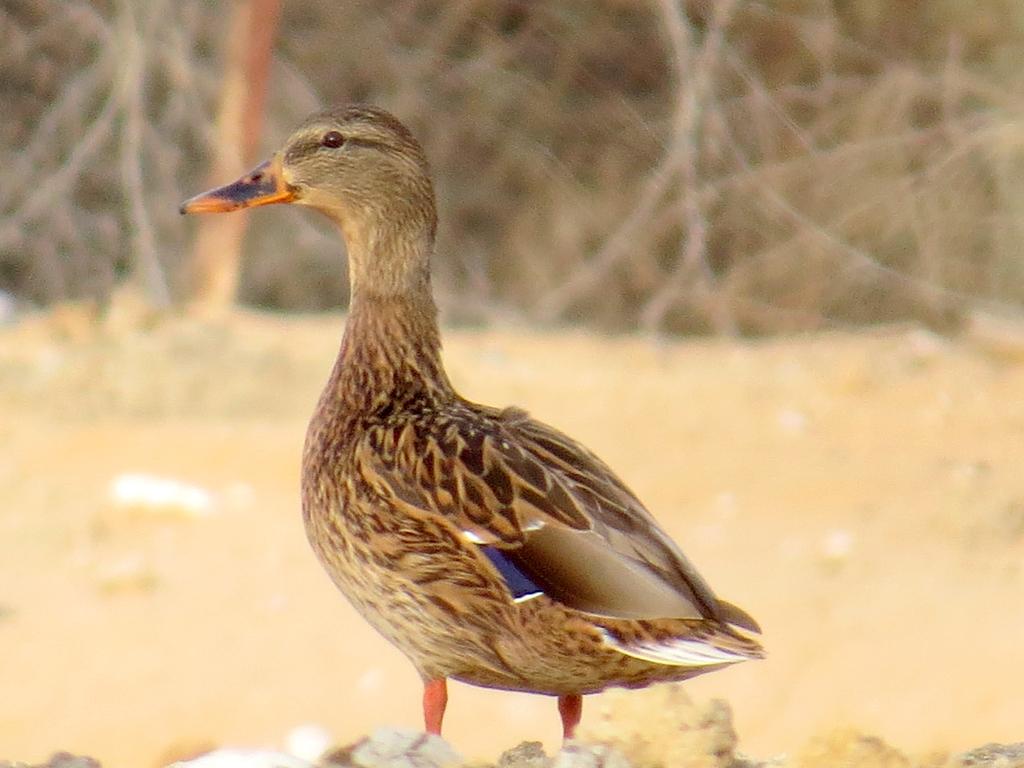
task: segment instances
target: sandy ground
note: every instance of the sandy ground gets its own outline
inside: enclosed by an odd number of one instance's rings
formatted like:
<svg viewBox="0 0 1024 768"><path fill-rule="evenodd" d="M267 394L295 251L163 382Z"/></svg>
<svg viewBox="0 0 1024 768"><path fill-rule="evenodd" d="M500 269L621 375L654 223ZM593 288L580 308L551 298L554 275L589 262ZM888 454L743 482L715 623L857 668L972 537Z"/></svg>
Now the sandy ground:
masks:
<svg viewBox="0 0 1024 768"><path fill-rule="evenodd" d="M687 688L696 700L724 697L733 708L742 751L761 756L797 751L814 735L847 725L882 737L914 755L1024 737L1024 363L905 328L876 334L824 335L757 343L702 341L672 343L514 330L448 332L445 355L454 381L469 397L495 404L519 404L591 445L630 483L719 591L761 620L770 658L695 680ZM59 748L95 755L111 768L147 767L213 744L279 745L297 724L319 723L343 743L380 724L419 725L419 682L410 665L358 619L320 571L305 542L298 510L298 462L305 424L338 344L342 317L288 318L242 315L212 325L176 320L142 332L113 323L95 329L71 311L0 331L0 757L37 761ZM465 755L490 757L525 738L558 744L557 718L552 700L453 686L445 734ZM123 473L145 473L197 486L209 495L158 505L116 498L114 483Z"/></svg>

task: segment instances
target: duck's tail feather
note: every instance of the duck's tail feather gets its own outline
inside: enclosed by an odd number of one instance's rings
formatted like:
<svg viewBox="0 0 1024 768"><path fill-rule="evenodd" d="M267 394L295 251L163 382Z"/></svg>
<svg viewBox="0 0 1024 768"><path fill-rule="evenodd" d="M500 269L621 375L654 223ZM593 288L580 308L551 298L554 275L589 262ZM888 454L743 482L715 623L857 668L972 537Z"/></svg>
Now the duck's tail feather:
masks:
<svg viewBox="0 0 1024 768"><path fill-rule="evenodd" d="M685 632L660 632L649 626L642 627L643 631L635 633L621 633L609 628L602 628L605 642L619 652L632 657L658 664L686 667L716 667L764 657L764 651L758 642L723 625L705 624L690 624Z"/></svg>
<svg viewBox="0 0 1024 768"><path fill-rule="evenodd" d="M748 613L734 604L720 599L717 601L721 619L726 623L745 630L759 634L761 633L761 628L757 621Z"/></svg>

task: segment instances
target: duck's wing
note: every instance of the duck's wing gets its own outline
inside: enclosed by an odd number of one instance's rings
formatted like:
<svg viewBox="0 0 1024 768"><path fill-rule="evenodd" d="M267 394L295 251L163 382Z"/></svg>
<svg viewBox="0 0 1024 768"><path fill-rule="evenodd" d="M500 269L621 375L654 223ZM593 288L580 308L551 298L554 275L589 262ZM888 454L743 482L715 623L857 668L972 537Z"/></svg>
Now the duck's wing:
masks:
<svg viewBox="0 0 1024 768"><path fill-rule="evenodd" d="M757 623L741 610L717 598L705 581L636 497L600 459L567 436L515 409L500 411L466 403L437 415L369 429L357 452L357 464L365 481L397 508L406 507L410 514L437 514L451 521L468 541L479 546L504 579L515 599L528 599L540 592L571 608L598 615L619 618L710 618L758 632Z"/></svg>

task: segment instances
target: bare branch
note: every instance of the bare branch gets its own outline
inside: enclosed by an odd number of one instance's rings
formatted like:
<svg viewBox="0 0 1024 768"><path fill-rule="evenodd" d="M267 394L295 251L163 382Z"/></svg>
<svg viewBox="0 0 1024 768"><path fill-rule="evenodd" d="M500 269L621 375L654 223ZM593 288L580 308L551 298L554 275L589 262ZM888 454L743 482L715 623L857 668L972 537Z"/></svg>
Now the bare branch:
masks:
<svg viewBox="0 0 1024 768"><path fill-rule="evenodd" d="M120 145L120 170L132 226L133 253L138 270L151 300L159 307L169 306L170 298L167 281L157 256L153 230L146 207L147 197L141 165L143 153L142 140L144 118L142 88L144 77L144 65L132 0L121 0L119 6L118 33L120 56L119 96L124 110L124 119Z"/></svg>

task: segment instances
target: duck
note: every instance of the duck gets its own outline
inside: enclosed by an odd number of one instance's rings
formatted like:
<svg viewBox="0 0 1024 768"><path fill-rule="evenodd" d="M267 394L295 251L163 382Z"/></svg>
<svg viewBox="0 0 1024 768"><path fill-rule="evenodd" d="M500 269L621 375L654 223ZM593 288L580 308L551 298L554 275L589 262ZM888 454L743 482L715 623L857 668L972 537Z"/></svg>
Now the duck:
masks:
<svg viewBox="0 0 1024 768"><path fill-rule="evenodd" d="M678 681L764 655L757 621L737 606L720 598L638 498L606 463L577 441L516 407L493 407L472 402L456 392L443 366L437 308L431 290L430 263L435 243L437 212L431 171L420 143L398 119L379 107L356 104L321 111L306 118L271 158L233 182L192 197L181 205L182 214L221 213L285 202L313 208L336 224L347 248L351 294L340 350L311 419L303 450L301 480L302 517L310 545L331 579L363 618L411 661L423 683L422 711L425 732L440 735L448 699L447 680L556 697L564 739L573 739L582 715L582 697L611 687L640 688L659 682Z"/></svg>

